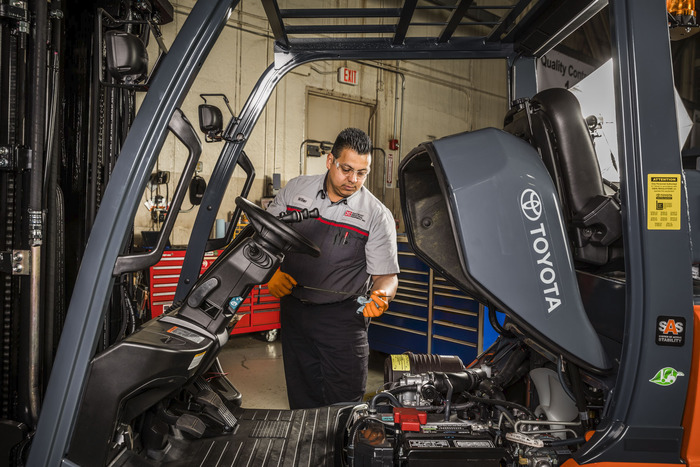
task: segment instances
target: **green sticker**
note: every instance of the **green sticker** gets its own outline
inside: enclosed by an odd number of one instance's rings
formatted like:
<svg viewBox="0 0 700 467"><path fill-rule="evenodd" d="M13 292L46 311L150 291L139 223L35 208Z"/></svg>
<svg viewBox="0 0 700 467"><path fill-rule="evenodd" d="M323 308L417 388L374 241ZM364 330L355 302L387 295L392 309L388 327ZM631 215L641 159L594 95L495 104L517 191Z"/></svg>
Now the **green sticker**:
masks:
<svg viewBox="0 0 700 467"><path fill-rule="evenodd" d="M678 376L685 376L684 373L676 371L673 367L665 367L657 372L655 376L648 381L657 384L661 386L668 386L674 384Z"/></svg>

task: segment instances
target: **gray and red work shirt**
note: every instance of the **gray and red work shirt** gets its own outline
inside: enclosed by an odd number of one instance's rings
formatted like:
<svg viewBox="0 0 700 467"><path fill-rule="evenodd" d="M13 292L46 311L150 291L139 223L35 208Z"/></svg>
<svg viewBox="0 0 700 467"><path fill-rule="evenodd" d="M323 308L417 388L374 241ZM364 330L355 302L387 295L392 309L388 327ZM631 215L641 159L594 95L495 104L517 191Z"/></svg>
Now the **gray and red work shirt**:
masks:
<svg viewBox="0 0 700 467"><path fill-rule="evenodd" d="M281 212L317 208L321 217L290 224L293 228L320 247L321 254L318 258L296 253L287 254L281 266L282 271L290 275L301 285L360 294L366 293L371 281L371 275L399 274L395 223L391 212L364 186L350 196L335 203L330 202L325 186L326 174L295 177L281 190L266 210L277 217ZM294 287L291 295L305 302L319 304L338 302L350 298L350 294L342 295Z"/></svg>

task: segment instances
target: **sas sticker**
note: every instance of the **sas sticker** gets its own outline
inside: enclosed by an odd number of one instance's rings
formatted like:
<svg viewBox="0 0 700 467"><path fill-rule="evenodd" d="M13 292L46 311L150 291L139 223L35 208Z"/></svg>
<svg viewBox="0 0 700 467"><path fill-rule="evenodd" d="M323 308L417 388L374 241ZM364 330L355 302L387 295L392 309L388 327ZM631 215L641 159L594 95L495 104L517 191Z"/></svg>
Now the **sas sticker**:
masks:
<svg viewBox="0 0 700 467"><path fill-rule="evenodd" d="M678 371L671 367L665 367L657 372L655 376L648 381L657 384L661 386L669 386L675 383L677 378L681 376L685 376L684 373Z"/></svg>
<svg viewBox="0 0 700 467"><path fill-rule="evenodd" d="M684 317L662 316L658 316L656 323L656 344L664 346L683 346L685 341L686 321Z"/></svg>
<svg viewBox="0 0 700 467"><path fill-rule="evenodd" d="M649 174L648 179L647 218L647 230L680 230L681 194L681 179L680 174Z"/></svg>

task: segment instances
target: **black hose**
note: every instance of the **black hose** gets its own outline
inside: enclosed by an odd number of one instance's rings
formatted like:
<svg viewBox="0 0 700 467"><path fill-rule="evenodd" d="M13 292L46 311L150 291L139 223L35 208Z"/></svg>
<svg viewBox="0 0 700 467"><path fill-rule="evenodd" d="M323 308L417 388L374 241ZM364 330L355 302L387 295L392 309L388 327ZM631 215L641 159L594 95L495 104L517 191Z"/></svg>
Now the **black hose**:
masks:
<svg viewBox="0 0 700 467"><path fill-rule="evenodd" d="M575 400L579 413L580 420L584 427L590 427L586 401L583 389L579 367L568 362L567 367L573 387L573 392L575 396Z"/></svg>
<svg viewBox="0 0 700 467"><path fill-rule="evenodd" d="M46 152L47 158L45 167L44 184L45 204L47 211L46 242L45 263L43 267L45 282L44 296L45 306L44 315L45 319L44 350L44 381L48 381L52 366L59 336L56 330L61 329L63 312L59 298L62 294L62 283L58 278L63 276L63 267L62 251L59 244L63 234L63 206L59 199L62 193L58 184L59 163L61 154L61 132L55 130L62 127L62 116L58 109L63 97L63 89L61 85L63 78L63 11L62 0L52 0L51 5L53 10L51 24L51 66L52 70L51 81L53 90L50 94L50 115L46 141Z"/></svg>
<svg viewBox="0 0 700 467"><path fill-rule="evenodd" d="M31 160L32 165L31 176L31 181L29 189L29 209L35 211L41 211L43 207L43 177L46 122L47 62L48 16L47 1L37 0L31 3L31 8L35 18L32 55L33 59L33 68L31 78L31 104L30 133L29 140L32 151Z"/></svg>
<svg viewBox="0 0 700 467"><path fill-rule="evenodd" d="M511 401L503 400L481 398L467 394L466 396L469 400L474 402L481 403L489 405L502 405L500 406L515 408L525 413L526 413L534 419L537 418L531 410L524 406L520 404Z"/></svg>
<svg viewBox="0 0 700 467"><path fill-rule="evenodd" d="M403 405L394 395L389 392L384 391L377 394L371 399L369 406L369 410L376 410L376 405L378 400L386 398L396 407L403 407Z"/></svg>
<svg viewBox="0 0 700 467"><path fill-rule="evenodd" d="M452 384L447 374L444 374L444 383L448 386L448 391L446 397L444 421L448 422L451 414L451 401L454 389Z"/></svg>
<svg viewBox="0 0 700 467"><path fill-rule="evenodd" d="M490 324L496 332L500 335L506 334L505 329L501 325L497 318L496 311L493 305L489 305L489 309L488 316Z"/></svg>
<svg viewBox="0 0 700 467"><path fill-rule="evenodd" d="M392 394L396 394L417 390L418 387L417 384L408 384L410 385L406 385L398 386L387 390L384 392L388 392Z"/></svg>
<svg viewBox="0 0 700 467"><path fill-rule="evenodd" d="M494 376L491 380L493 384L502 388L507 386L507 384L513 379L513 375L525 360L527 356L526 350L521 347L515 347L502 368L499 370L498 375Z"/></svg>
<svg viewBox="0 0 700 467"><path fill-rule="evenodd" d="M581 444L586 441L584 437L576 437L578 438L573 438L561 440L549 441L545 441L545 445L553 447L561 446L565 446L575 444Z"/></svg>
<svg viewBox="0 0 700 467"><path fill-rule="evenodd" d="M22 320L22 331L20 340L22 361L20 365L27 370L24 376L20 375L20 405L24 420L30 427L35 428L38 420L41 395L41 362L43 355L43 301L42 290L44 284L42 270L42 238L45 234L45 227L43 223L43 191L44 143L45 133L47 66L48 10L46 1L37 0L30 3L30 10L35 19L33 31L31 53L32 63L30 79L29 110L27 130L29 146L31 150L31 170L28 175L28 201L25 212L21 213L29 218L28 245L31 250L31 259L32 267L28 280L29 292L27 320Z"/></svg>
<svg viewBox="0 0 700 467"><path fill-rule="evenodd" d="M369 421L374 419L368 417L364 417L359 420L352 426L348 435L348 443L346 452L348 459L354 459L354 440L356 435L358 431L366 425ZM352 463L354 466L354 461Z"/></svg>
<svg viewBox="0 0 700 467"><path fill-rule="evenodd" d="M577 400L566 383L563 376L562 369L563 364L561 355L559 355L557 359L557 372L559 380L565 392L570 399L575 402Z"/></svg>

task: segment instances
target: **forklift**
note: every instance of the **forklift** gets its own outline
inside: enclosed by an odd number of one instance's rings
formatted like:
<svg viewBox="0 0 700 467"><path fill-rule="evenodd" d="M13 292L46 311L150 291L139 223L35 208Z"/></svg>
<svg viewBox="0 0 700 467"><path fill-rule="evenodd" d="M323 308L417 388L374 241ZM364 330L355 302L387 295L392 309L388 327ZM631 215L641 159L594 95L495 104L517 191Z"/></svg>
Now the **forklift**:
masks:
<svg viewBox="0 0 700 467"><path fill-rule="evenodd" d="M700 175L695 164L684 167L678 133L669 35L697 28L692 4L669 12L662 0L519 0L500 10L495 22L483 20L485 35L459 36L460 22L478 6L471 0L456 1L435 37L412 36L421 8L417 0L406 0L396 8L281 8L276 0L260 0L275 38L274 62L264 71L240 112L219 132L225 143L201 200L173 306L162 315L105 341L105 327L120 278L158 262L175 219L167 215L155 248L146 254L129 251L132 220L169 131L188 148L189 156L172 203L177 213L202 149L196 131L180 107L199 70L238 2L234 0L198 0L169 50L163 52L125 138L111 149L119 151L99 201L54 355L21 357L34 365L16 374L26 395L18 413L3 422L8 465L117 465L140 466L193 465L440 465L528 466L700 465L700 411L698 371L700 344L693 338L700 314L694 303L700 257ZM467 131L420 144L403 158L399 170L401 205L409 243L418 256L460 289L487 305L499 339L472 362L411 354L392 356L385 367L386 389L367 402L299 410L245 409L234 383L222 375L217 357L238 318L237 308L255 285L267 282L289 251L316 256L321 250L293 229L296 222L313 222L314 213L301 212L278 219L247 200L249 182L236 200L237 214L246 213L251 225L234 238L214 246L208 237L230 178L237 165L255 175L243 148L277 83L297 66L320 60L423 60L428 59L503 59L508 76L510 108L501 127ZM610 22L620 184L607 184L600 174L590 130L574 94L564 89L537 90L536 60L602 11ZM138 86L140 55L129 35L111 34L112 66L123 74L112 87ZM38 192L28 205L31 244L8 260L13 267L40 269L42 203ZM8 166L40 180L41 160L43 136L9 148ZM299 19L379 18L386 23L353 26L362 38L343 37L347 24L308 26ZM166 13L144 7L142 18L122 20L102 15L104 22L134 21L132 35L154 30ZM216 262L200 277L201 258L210 249L224 247ZM15 2L0 11L18 24L31 21ZM29 121L51 121L38 99ZM51 368L44 390L38 370ZM499 323L496 309L507 316Z"/></svg>

